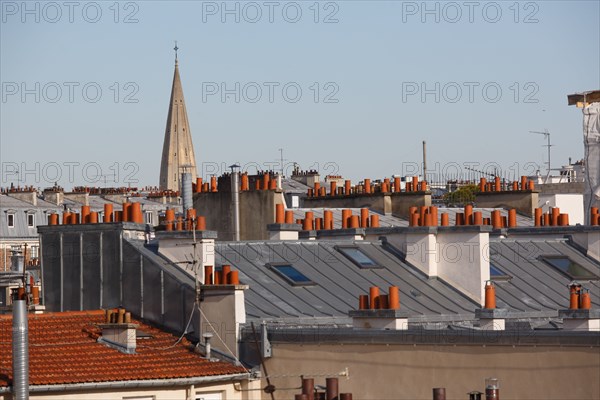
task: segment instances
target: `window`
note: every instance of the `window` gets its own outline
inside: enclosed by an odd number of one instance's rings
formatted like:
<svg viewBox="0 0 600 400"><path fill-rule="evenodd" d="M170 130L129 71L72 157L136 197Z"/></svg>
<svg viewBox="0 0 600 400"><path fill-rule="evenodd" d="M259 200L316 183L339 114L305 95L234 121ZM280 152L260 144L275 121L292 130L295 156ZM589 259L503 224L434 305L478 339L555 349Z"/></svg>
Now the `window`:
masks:
<svg viewBox="0 0 600 400"><path fill-rule="evenodd" d="M495 280L507 280L512 278L512 277L493 264L491 262L490 264L490 279Z"/></svg>
<svg viewBox="0 0 600 400"><path fill-rule="evenodd" d="M566 256L540 256L540 259L560 271L571 279L575 280L580 279L589 279L596 280L600 278Z"/></svg>
<svg viewBox="0 0 600 400"><path fill-rule="evenodd" d="M291 265L287 264L282 264L278 265L268 264L269 268L276 272L280 276L294 286L305 286L314 285L317 284L307 277Z"/></svg>
<svg viewBox="0 0 600 400"><path fill-rule="evenodd" d="M8 213L7 216L7 224L9 228L14 228L15 224L15 214L13 213Z"/></svg>
<svg viewBox="0 0 600 400"><path fill-rule="evenodd" d="M34 259L39 257L39 246L32 245L30 248L30 258Z"/></svg>
<svg viewBox="0 0 600 400"><path fill-rule="evenodd" d="M27 215L27 223L28 227L35 227L35 214L29 213Z"/></svg>
<svg viewBox="0 0 600 400"><path fill-rule="evenodd" d="M144 216L144 220L145 224L155 225L153 223L153 212L151 211L145 211Z"/></svg>
<svg viewBox="0 0 600 400"><path fill-rule="evenodd" d="M339 251L351 261L361 268L382 268L361 250L356 247L337 247L338 251Z"/></svg>

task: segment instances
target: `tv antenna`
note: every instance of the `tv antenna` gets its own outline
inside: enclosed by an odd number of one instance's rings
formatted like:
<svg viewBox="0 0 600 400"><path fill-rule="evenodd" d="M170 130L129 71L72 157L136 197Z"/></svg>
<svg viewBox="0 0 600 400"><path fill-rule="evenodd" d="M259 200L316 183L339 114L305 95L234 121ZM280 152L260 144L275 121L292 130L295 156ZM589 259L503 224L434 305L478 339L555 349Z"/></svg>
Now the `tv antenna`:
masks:
<svg viewBox="0 0 600 400"><path fill-rule="evenodd" d="M283 148L279 148L280 156L280 163L281 168L280 170L282 179L284 175L284 162L285 160L283 154L284 149Z"/></svg>
<svg viewBox="0 0 600 400"><path fill-rule="evenodd" d="M541 131L528 131L531 133L539 134L544 135L547 140L547 144L542 146L547 148L548 155L547 168L547 174L546 181L547 183L550 174L551 166L551 147L553 146L550 141L550 134L547 128L543 132Z"/></svg>

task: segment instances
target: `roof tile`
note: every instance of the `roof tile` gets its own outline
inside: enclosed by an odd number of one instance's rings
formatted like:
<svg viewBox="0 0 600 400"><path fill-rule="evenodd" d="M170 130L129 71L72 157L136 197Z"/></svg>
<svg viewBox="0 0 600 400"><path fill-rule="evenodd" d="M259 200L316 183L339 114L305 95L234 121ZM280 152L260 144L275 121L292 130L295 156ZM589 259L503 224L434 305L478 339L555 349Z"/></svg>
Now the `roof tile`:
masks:
<svg viewBox="0 0 600 400"><path fill-rule="evenodd" d="M163 349L177 341L176 337L137 320L131 321L139 325L139 329L152 334L153 338L138 341L136 354L125 354L96 341L100 331L97 325L104 322L104 310L93 311L29 314L29 339L30 385L43 385L134 380L180 378L243 373L246 369L223 362L208 362L190 349L190 341L184 340L170 349ZM0 387L12 385L12 315L0 315Z"/></svg>

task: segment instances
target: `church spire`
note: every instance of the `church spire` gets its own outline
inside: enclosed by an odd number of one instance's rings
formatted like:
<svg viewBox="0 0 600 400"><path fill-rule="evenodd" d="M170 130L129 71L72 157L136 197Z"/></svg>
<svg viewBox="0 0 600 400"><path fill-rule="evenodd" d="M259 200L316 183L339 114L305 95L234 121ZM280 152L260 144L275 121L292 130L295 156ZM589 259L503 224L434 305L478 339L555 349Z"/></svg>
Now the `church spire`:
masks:
<svg viewBox="0 0 600 400"><path fill-rule="evenodd" d="M196 181L196 164L192 140L180 76L179 72L177 52L178 48L175 42L175 67L165 132L160 172L160 179L159 186L161 190L168 190L181 191L180 185L181 173L189 171L192 175L192 181Z"/></svg>

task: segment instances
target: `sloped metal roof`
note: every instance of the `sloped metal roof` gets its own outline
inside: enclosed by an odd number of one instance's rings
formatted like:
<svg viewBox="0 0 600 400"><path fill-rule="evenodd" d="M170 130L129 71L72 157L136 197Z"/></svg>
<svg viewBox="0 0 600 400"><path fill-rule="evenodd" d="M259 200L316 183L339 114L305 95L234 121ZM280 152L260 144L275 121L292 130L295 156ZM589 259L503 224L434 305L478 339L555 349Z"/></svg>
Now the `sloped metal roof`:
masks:
<svg viewBox="0 0 600 400"><path fill-rule="evenodd" d="M282 190L286 193L302 194L306 194L308 189L311 187L302 183L290 178L283 178L282 181Z"/></svg>
<svg viewBox="0 0 600 400"><path fill-rule="evenodd" d="M566 256L594 274L600 277L600 265L580 252L565 239L529 240L522 240L495 239L490 241L490 263L512 277L509 281L495 281L498 308L507 308L518 311L537 311L565 309L569 307L569 292L567 285L572 281L569 277L540 259L539 256ZM593 309L600 306L600 281L579 281L582 285L590 290Z"/></svg>
<svg viewBox="0 0 600 400"><path fill-rule="evenodd" d="M414 267L403 261L378 241L319 241L288 241L220 242L216 244L216 265L229 264L239 271L241 283L251 285L245 296L248 317L262 319L280 319L341 318L346 317L348 311L357 308L359 294L368 294L370 286L378 286L383 295L391 285L399 286L401 294L401 308L410 312L414 319L433 320L437 317L459 316L467 320L479 306L441 280L428 278ZM543 240L492 240L490 245L492 256L491 263L512 277L506 281L495 281L498 308L506 308L512 311L533 312L532 317L545 317L556 314L556 310L568 308L569 303L567 286L570 282L570 278L537 258L541 255L561 255L566 256L600 277L600 265L562 239ZM317 284L313 286L293 286L268 267L268 263L284 263L290 265ZM377 269L361 269L338 251L337 246L356 246L383 268ZM600 307L600 285L598 281L580 282L590 290L593 307Z"/></svg>
<svg viewBox="0 0 600 400"><path fill-rule="evenodd" d="M33 238L37 239L38 235L37 230L37 225L47 225L47 214L50 212L56 212L61 210L62 208L47 202L41 201L39 198L36 206L24 201L5 195L0 195L0 238L4 239L11 238ZM7 216L9 213L14 214L14 227L8 227ZM34 226L28 227L27 215L34 214Z"/></svg>
<svg viewBox="0 0 600 400"><path fill-rule="evenodd" d="M390 285L399 286L401 307L415 316L434 316L464 314L471 315L476 307L475 303L444 283L435 279L429 279L413 267L405 263L384 248L380 242L318 241L268 241L264 242L216 242L216 265L229 264L239 271L241 283L251 285L245 295L247 315L251 318L261 319L347 317L348 310L358 309L358 295L369 293L369 287L378 286L382 294L386 293ZM267 263L288 263L317 284L312 286L293 286L268 267ZM346 246L350 243L356 246L383 268L375 269L361 269L336 249L338 245Z"/></svg>

